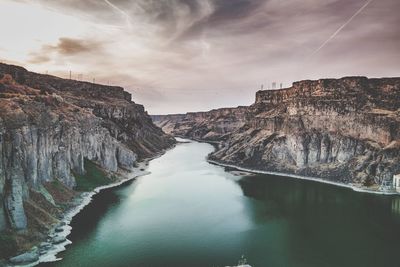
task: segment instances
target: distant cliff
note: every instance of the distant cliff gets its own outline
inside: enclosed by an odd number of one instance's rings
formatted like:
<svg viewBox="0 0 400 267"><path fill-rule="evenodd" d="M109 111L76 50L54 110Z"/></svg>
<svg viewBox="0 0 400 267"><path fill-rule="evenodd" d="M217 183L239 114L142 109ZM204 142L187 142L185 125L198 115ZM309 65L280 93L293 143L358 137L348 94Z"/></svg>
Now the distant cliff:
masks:
<svg viewBox="0 0 400 267"><path fill-rule="evenodd" d="M77 178L86 175L90 164L101 170L111 183L121 170L129 171L135 166L138 160L153 156L174 144L174 139L164 133L161 129L154 125L142 106L131 102L131 95L122 88L64 79L30 72L18 66L0 64L0 231L23 230L20 244L28 243L27 238L35 240L41 236L52 223L57 222L57 218L74 195L74 189L77 184Z"/></svg>
<svg viewBox="0 0 400 267"><path fill-rule="evenodd" d="M400 172L400 78L369 79L364 77L348 77L340 79L325 79L314 81L307 80L294 83L292 87L280 90L257 91L255 103L248 107L221 110L229 110L225 115L221 112L213 111L202 113L189 113L185 115L173 116L169 115L153 117L154 122L172 134L208 141L220 141L219 148L209 157L215 161L254 169L312 176L343 183L353 183L361 187L376 187L390 182L394 173Z"/></svg>
<svg viewBox="0 0 400 267"><path fill-rule="evenodd" d="M239 107L235 108L225 108L217 109L206 112L192 112L184 114L160 115L155 115L151 116L154 123L164 130L167 133L177 136L189 137L194 139L198 139L210 141L220 140L224 136L243 126L246 121L248 107Z"/></svg>

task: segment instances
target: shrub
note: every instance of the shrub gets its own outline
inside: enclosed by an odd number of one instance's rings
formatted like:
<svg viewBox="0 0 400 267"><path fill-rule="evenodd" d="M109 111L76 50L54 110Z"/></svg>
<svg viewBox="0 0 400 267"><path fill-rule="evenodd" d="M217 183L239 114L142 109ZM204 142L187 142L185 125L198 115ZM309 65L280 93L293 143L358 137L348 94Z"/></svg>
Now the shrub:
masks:
<svg viewBox="0 0 400 267"><path fill-rule="evenodd" d="M0 83L8 85L11 85L15 83L12 76L9 74L4 74L2 78L0 79Z"/></svg>
<svg viewBox="0 0 400 267"><path fill-rule="evenodd" d="M21 96L19 94L11 93L0 93L0 98L12 98Z"/></svg>
<svg viewBox="0 0 400 267"><path fill-rule="evenodd" d="M97 187L108 184L111 182L106 173L97 165L93 162L85 158L84 163L84 164L86 172L84 175L80 175L73 173L75 177L76 183L76 185L75 190L80 191L91 191L95 189Z"/></svg>
<svg viewBox="0 0 400 267"><path fill-rule="evenodd" d="M5 232L0 232L0 259L3 258L7 258L14 255L17 252L18 248L15 238L12 233L4 231Z"/></svg>

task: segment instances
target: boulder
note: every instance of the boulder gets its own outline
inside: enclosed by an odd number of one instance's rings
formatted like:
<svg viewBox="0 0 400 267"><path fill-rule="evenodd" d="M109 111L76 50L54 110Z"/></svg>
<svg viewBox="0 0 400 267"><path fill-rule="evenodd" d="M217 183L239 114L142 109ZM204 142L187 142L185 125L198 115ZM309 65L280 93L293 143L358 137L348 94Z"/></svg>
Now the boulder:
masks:
<svg viewBox="0 0 400 267"><path fill-rule="evenodd" d="M35 262L39 260L39 251L37 247L35 247L30 251L17 256L13 257L9 259L10 263L15 264L24 264L31 263Z"/></svg>
<svg viewBox="0 0 400 267"><path fill-rule="evenodd" d="M54 244L58 244L62 243L66 241L66 238L62 236L56 236L52 239L52 243Z"/></svg>

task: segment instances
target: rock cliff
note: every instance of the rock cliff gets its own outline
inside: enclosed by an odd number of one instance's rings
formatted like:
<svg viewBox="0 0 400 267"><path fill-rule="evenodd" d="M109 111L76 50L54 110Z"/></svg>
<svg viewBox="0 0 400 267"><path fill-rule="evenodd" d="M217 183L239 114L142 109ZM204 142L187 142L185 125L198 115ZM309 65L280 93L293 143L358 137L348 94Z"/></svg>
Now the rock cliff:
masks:
<svg viewBox="0 0 400 267"><path fill-rule="evenodd" d="M172 146L175 142L173 138L163 133L161 129L154 125L142 106L131 101L131 95L121 88L63 79L52 76L29 72L23 68L0 63L0 231L23 230L38 233L37 229L45 230L59 215L66 203L74 194L73 190L76 184L76 177L85 174L87 170L84 162L91 161L110 177L122 170L128 171L135 167L137 160L153 156Z"/></svg>
<svg viewBox="0 0 400 267"><path fill-rule="evenodd" d="M227 134L231 133L245 124L247 117L247 113L248 107L238 107L236 108L224 108L212 110L208 112L191 112L186 114L156 115L151 116L154 123L164 130L165 132L176 136L189 137L194 139L210 141L216 141L220 140Z"/></svg>
<svg viewBox="0 0 400 267"><path fill-rule="evenodd" d="M219 141L219 148L210 155L210 159L223 163L249 168L318 177L336 182L351 183L361 187L376 187L390 184L393 174L400 172L400 78L369 79L364 77L348 77L340 79L325 79L314 81L307 80L294 83L292 87L286 89L257 91L255 103L249 107L233 109L223 109L206 113L190 113L182 115L153 116L155 123L172 134L208 141ZM222 110L229 110L224 115Z"/></svg>

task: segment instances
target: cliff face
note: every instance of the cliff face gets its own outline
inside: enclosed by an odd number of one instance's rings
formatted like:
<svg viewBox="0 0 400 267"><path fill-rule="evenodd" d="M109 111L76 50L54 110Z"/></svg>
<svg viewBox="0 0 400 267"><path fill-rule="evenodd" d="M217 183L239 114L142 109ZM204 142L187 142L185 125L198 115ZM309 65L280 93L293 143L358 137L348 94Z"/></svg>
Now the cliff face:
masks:
<svg viewBox="0 0 400 267"><path fill-rule="evenodd" d="M257 92L255 103L243 111L244 117L238 117L239 127L232 127L230 131L223 134L214 135L213 139L220 141L219 147L209 158L221 162L259 170L274 171L319 177L338 182L358 184L360 186L374 186L389 183L393 175L400 171L400 78L370 79L363 77L348 77L346 78L295 82L291 88ZM174 125L172 133L179 132L183 121L178 119ZM171 117L157 117L156 124L161 125ZM184 136L192 138L196 129L185 130ZM211 130L214 126L214 120L203 121ZM207 130L195 138L207 140ZM187 115L183 125L190 125ZM195 122L192 127L199 127ZM233 109L230 114L236 114Z"/></svg>
<svg viewBox="0 0 400 267"><path fill-rule="evenodd" d="M70 192L76 184L76 175L83 175L86 171L85 161L90 160L107 173L112 174L122 170L132 170L138 159L153 156L174 144L174 139L163 133L161 129L154 125L142 106L130 101L131 96L121 88L62 79L51 76L32 73L20 67L0 64L0 203L0 230L9 229L26 229L33 225L46 227L45 218L30 217L31 209L44 210L40 202L51 204L57 209L64 205L58 191ZM32 201L34 197L41 201Z"/></svg>
<svg viewBox="0 0 400 267"><path fill-rule="evenodd" d="M176 136L189 137L195 139L211 141L221 140L225 135L238 129L245 124L247 116L247 107L239 107L235 108L225 108L212 110L208 112L195 112L183 114L163 115L155 115L151 116L154 123L164 130L165 132Z"/></svg>

